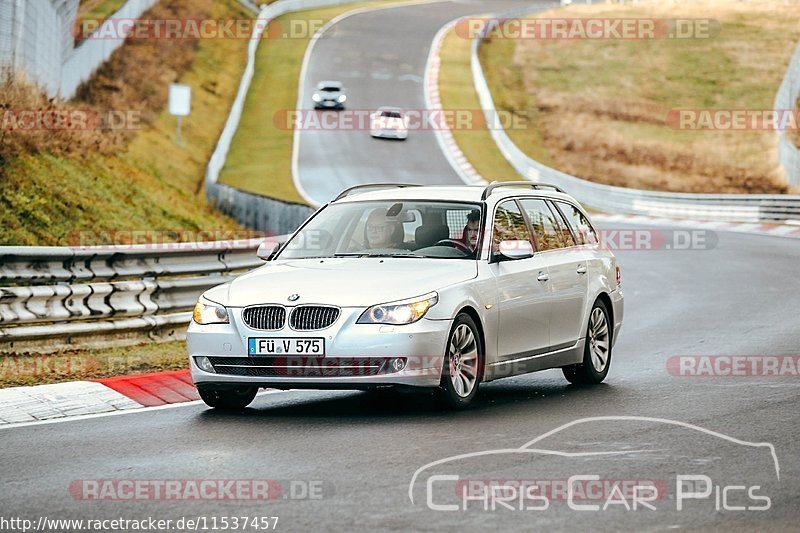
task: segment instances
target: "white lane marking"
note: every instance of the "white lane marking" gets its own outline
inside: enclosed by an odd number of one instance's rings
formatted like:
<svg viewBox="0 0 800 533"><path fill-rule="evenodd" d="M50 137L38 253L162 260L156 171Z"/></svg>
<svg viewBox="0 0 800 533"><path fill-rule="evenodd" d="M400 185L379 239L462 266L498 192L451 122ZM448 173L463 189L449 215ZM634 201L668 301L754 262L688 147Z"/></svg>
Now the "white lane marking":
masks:
<svg viewBox="0 0 800 533"><path fill-rule="evenodd" d="M138 407L99 413L83 414L75 416L70 416L45 420L40 420L28 422L17 422L8 424L0 425L0 430L51 424L77 421L98 418L128 414L133 414L152 411L169 409L199 405L204 405L202 400L191 401L151 407L140 406ZM293 390L266 390L258 393L257 398L266 395L286 392L290 392ZM1 391L12 389L2 389Z"/></svg>
<svg viewBox="0 0 800 533"><path fill-rule="evenodd" d="M328 30L343 20L356 15L365 13L425 4L448 2L451 0L414 0L409 2L399 2L384 6L377 6L354 9L341 14L333 18L320 28L311 39L304 56L298 82L298 97L296 105L296 110L304 109L304 104L306 103L305 88L308 66L316 43ZM311 207L318 208L322 205L311 197L300 182L299 169L300 129L295 128L293 132L293 140L291 169L293 184L298 192Z"/></svg>

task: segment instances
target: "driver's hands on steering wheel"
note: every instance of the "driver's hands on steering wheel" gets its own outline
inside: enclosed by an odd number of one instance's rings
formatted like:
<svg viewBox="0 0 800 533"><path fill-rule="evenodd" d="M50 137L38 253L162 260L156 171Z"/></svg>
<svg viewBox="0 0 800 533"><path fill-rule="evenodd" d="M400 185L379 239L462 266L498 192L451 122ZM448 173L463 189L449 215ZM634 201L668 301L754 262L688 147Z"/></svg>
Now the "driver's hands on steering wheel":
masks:
<svg viewBox="0 0 800 533"><path fill-rule="evenodd" d="M442 239L434 244L433 246L450 246L464 252L468 254L474 252L467 245L460 241L451 239Z"/></svg>

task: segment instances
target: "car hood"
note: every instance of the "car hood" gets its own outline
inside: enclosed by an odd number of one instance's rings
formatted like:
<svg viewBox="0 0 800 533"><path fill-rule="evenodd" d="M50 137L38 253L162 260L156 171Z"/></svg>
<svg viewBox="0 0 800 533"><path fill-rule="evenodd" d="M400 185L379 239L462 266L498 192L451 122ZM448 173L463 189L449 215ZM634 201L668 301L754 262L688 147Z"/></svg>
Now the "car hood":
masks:
<svg viewBox="0 0 800 533"><path fill-rule="evenodd" d="M336 258L332 259L311 259L271 262L228 283L211 289L204 294L207 299L229 307L241 307L262 303L276 303L286 305L315 304L326 304L344 307L361 307L419 296L477 276L477 264L475 260L398 258ZM294 302L287 300L293 293L300 297Z"/></svg>

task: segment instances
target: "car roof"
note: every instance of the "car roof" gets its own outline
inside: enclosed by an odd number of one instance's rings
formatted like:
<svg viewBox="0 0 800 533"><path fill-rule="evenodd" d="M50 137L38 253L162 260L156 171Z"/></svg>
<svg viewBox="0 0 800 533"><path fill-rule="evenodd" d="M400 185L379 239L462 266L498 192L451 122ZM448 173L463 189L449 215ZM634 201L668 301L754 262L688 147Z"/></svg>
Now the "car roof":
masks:
<svg viewBox="0 0 800 533"><path fill-rule="evenodd" d="M328 87L335 88L342 88L343 85L342 82L336 81L320 81L317 85L318 88Z"/></svg>
<svg viewBox="0 0 800 533"><path fill-rule="evenodd" d="M337 201L337 203L361 201L396 200L429 200L479 203L486 185L465 186L435 186L393 187L374 190L366 189L362 192L354 191L347 196ZM570 195L552 190L539 189L535 190L517 186L495 188L486 200L488 202L493 202L512 197L544 197L569 201L577 203Z"/></svg>
<svg viewBox="0 0 800 533"><path fill-rule="evenodd" d="M392 112L403 113L404 111L402 108L389 106L382 106L377 109L378 112Z"/></svg>

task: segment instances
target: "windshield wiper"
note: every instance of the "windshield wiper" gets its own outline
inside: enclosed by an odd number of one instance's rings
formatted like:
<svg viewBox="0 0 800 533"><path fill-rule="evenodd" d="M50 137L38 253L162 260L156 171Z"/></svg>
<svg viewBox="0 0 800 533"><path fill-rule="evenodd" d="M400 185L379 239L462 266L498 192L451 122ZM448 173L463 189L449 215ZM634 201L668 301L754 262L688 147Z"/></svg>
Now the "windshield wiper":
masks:
<svg viewBox="0 0 800 533"><path fill-rule="evenodd" d="M338 253L333 257L414 257L418 258L423 256L418 255L411 252L405 253L373 253L356 252L352 253Z"/></svg>

